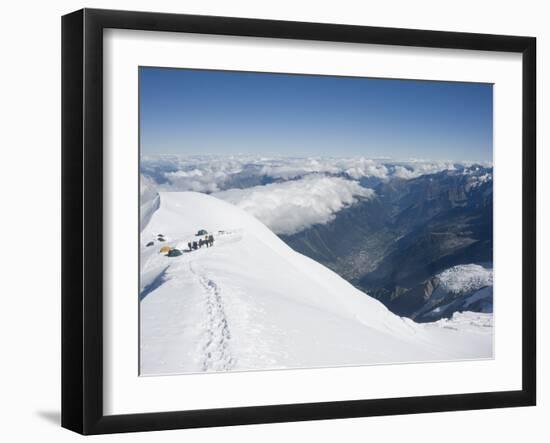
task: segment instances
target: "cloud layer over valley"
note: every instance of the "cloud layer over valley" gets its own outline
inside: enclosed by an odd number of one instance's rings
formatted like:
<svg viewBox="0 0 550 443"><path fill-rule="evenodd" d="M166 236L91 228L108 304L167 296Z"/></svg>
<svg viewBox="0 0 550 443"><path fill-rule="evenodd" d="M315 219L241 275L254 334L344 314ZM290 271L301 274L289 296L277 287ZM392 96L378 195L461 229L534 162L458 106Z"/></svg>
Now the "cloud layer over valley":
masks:
<svg viewBox="0 0 550 443"><path fill-rule="evenodd" d="M388 159L348 158L289 158L242 155L238 156L186 156L167 155L163 156L141 156L142 185L147 182L147 189L155 188L159 191L191 191L212 194L240 207L256 217L278 234L290 235L316 224L325 224L334 219L336 213L362 200L375 198L376 194L372 187L390 180L411 180L427 174L433 174L444 171L455 171L462 174L470 174L470 169L475 170L476 166L445 161L429 161L419 160L397 161Z"/></svg>
<svg viewBox="0 0 550 443"><path fill-rule="evenodd" d="M243 189L232 189L213 194L243 209L260 220L276 233L289 235L300 231L315 224L324 224L334 219L334 214L344 208L352 205L361 199L371 199L375 193L372 189L364 188L356 181L349 180L339 177L332 177L316 174L306 176L302 179L279 183L275 183Z"/></svg>

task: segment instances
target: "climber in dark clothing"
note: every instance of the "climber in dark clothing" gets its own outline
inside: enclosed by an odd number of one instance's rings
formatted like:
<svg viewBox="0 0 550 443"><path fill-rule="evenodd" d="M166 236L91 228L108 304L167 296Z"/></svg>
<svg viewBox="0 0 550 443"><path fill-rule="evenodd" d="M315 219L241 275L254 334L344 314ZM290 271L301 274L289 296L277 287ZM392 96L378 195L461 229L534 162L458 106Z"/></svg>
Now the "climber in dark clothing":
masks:
<svg viewBox="0 0 550 443"><path fill-rule="evenodd" d="M212 234L210 234L207 239L209 245L212 246L213 246L214 242L214 238Z"/></svg>
<svg viewBox="0 0 550 443"><path fill-rule="evenodd" d="M191 242L188 242L188 247L189 251L192 251L193 250L193 246Z"/></svg>

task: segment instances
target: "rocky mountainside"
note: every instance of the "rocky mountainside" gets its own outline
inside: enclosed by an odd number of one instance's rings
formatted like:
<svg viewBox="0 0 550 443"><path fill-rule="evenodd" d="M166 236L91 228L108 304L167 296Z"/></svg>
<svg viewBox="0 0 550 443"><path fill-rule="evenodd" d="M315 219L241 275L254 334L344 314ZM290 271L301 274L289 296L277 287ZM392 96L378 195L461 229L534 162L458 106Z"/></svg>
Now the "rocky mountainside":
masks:
<svg viewBox="0 0 550 443"><path fill-rule="evenodd" d="M294 249L330 267L357 287L383 302L394 313L423 321L432 321L437 318L448 317L462 307L456 300L444 309L432 312L439 305L450 302L449 297L440 297L444 291L438 289L438 274L456 265L477 264L492 267L493 244L492 168L474 166L448 170L411 179L394 178L376 183L367 183L376 191L376 198L361 202L339 212L332 222L313 226L299 233L280 237ZM470 304L470 310L488 310L487 305ZM439 303L434 303L433 292L437 292Z"/></svg>

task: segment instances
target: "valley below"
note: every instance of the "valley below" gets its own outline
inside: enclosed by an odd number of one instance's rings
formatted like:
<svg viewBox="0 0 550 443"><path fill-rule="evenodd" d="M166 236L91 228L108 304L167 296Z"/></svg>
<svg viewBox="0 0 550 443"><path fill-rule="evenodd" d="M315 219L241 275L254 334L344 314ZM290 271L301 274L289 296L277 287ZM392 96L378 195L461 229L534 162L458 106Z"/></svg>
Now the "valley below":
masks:
<svg viewBox="0 0 550 443"><path fill-rule="evenodd" d="M483 312L492 312L492 277L472 286L467 283L476 277L479 270L492 274L492 256L493 252L492 231L492 169L477 166L468 170L444 171L408 180L394 179L388 182L381 181L374 186L376 198L360 202L339 212L330 223L316 225L292 235L281 235L282 239L295 250L322 263L336 272L355 286L385 304L392 312L421 322L451 317L452 313L463 309L467 300L481 290L486 294L475 303L468 303L468 308ZM442 283L441 274L447 271L459 273L465 286L448 291Z"/></svg>

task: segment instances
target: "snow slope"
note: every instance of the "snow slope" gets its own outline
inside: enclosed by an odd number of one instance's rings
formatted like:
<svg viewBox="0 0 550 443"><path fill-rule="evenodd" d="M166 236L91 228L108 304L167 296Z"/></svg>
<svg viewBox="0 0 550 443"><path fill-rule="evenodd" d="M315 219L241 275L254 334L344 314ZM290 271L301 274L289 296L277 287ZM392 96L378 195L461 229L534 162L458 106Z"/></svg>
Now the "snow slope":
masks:
<svg viewBox="0 0 550 443"><path fill-rule="evenodd" d="M140 314L140 374L146 375L215 371L311 367L492 357L492 316L452 319L440 323L418 324L393 314L379 302L358 290L329 269L291 249L263 224L234 205L205 194L190 192L160 192L157 208L142 231ZM187 252L187 245L198 229L206 229L215 235L214 247ZM159 253L160 244L146 245L162 233L168 245L182 249L183 256L169 257Z"/></svg>

